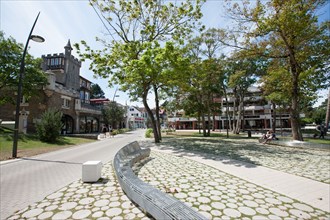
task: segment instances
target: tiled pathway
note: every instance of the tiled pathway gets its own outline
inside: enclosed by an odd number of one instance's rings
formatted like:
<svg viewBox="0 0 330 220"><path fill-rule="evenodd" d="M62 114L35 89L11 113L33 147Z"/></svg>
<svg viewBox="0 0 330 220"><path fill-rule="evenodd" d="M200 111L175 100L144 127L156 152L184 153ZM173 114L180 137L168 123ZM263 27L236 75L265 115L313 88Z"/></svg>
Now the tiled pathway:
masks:
<svg viewBox="0 0 330 220"><path fill-rule="evenodd" d="M143 166L136 168L136 172L142 180L165 192L171 193L175 197L181 200L201 213L208 219L306 219L326 219L330 218L330 214L312 207L296 200L248 182L237 177L233 176L192 160L158 152L152 152L151 157Z"/></svg>
<svg viewBox="0 0 330 220"><path fill-rule="evenodd" d="M330 150L318 149L285 147L273 145L268 145L257 143L255 139L228 139L210 138L189 137L185 138L164 138L159 146L171 147L177 151L184 150L213 154L215 157L220 156L262 166L311 179L325 183L330 184Z"/></svg>
<svg viewBox="0 0 330 220"><path fill-rule="evenodd" d="M111 219L115 220L126 219L150 219L134 205L131 202L123 192L120 187L115 175L111 161L103 166L102 173L102 178L98 182L93 184L83 183L81 180L74 182L58 191L48 196L43 200L16 213L8 219L55 219L59 220L70 219Z"/></svg>
<svg viewBox="0 0 330 220"><path fill-rule="evenodd" d="M150 158L146 160L141 166L136 167L136 171L141 179L147 182L163 191L171 194L192 207L201 213L208 219L323 219L330 219L330 214L283 195L256 185L203 164L181 157L152 151ZM77 181L46 197L45 199L14 214L10 219L132 219L150 219L129 200L122 191L115 177L111 162L103 166L102 175L103 179L96 183L92 184L88 184Z"/></svg>

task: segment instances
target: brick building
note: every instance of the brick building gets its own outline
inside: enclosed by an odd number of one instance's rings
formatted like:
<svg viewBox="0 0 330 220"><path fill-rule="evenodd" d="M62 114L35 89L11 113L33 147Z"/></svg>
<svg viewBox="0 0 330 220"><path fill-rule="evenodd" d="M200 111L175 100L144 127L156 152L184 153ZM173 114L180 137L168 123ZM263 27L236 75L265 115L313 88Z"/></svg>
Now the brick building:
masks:
<svg viewBox="0 0 330 220"><path fill-rule="evenodd" d="M20 114L19 131L31 133L35 132L36 128L36 124L45 110L51 108L59 110L64 114L62 120L63 124L62 133L66 134L73 133L88 133L99 132L101 124L102 116L100 108L90 104L90 90L91 82L88 80L80 76L80 72L81 62L72 55L71 54L72 48L69 40L67 44L64 48L65 49L64 53L42 56L43 61L42 68L47 75L48 79L48 85L43 88L38 95L27 100L23 96L20 107ZM15 113L15 106L11 104L7 104L0 107L0 118L4 121L14 121Z"/></svg>

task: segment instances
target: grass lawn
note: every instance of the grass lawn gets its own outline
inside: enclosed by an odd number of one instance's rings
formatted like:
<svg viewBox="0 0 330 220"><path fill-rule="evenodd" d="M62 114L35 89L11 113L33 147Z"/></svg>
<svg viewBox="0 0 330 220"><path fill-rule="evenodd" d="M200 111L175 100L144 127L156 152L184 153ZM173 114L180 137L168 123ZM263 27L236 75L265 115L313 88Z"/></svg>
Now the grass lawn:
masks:
<svg viewBox="0 0 330 220"><path fill-rule="evenodd" d="M25 135L21 134L19 138L17 156L20 157L27 157L36 155L69 147L80 144L92 142L97 141L95 140L82 138L72 137L61 137L56 143L51 143L41 142L36 135ZM12 131L0 129L0 161L11 159L12 155L13 141L13 135Z"/></svg>

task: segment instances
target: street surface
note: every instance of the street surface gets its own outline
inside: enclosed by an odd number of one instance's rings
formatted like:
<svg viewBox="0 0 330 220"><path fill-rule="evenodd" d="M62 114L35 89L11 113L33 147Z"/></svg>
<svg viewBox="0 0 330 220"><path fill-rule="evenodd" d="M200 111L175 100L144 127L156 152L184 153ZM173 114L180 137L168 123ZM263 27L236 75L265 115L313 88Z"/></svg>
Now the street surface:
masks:
<svg viewBox="0 0 330 220"><path fill-rule="evenodd" d="M14 213L15 211L20 210L44 198L48 195L72 182L80 179L82 174L82 164L87 161L92 160L100 160L104 164L112 160L116 152L121 148L131 142L145 138L144 137L145 130L138 130L127 133L118 135L113 138L106 139L57 151L36 156L29 158L23 158L10 161L1 162L0 165L0 219L5 219Z"/></svg>

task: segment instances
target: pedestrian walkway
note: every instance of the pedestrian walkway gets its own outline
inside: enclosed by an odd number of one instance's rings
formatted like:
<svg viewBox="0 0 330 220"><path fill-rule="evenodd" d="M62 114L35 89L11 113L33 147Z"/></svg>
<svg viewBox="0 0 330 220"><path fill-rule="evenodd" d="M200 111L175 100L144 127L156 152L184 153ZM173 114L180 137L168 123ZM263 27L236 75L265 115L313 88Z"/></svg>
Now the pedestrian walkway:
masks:
<svg viewBox="0 0 330 220"><path fill-rule="evenodd" d="M206 219L329 219L329 184L319 182L248 163L213 155L196 153L192 151L177 150L148 143L152 150L151 156L141 163L133 168L137 176L154 187L172 195L204 215ZM9 219L35 218L40 219L148 219L152 217L146 215L127 198L121 189L115 177L111 162L104 165L102 172L102 178L99 182L92 184L82 183L81 180L75 181L67 186L51 194L41 201L15 213Z"/></svg>

